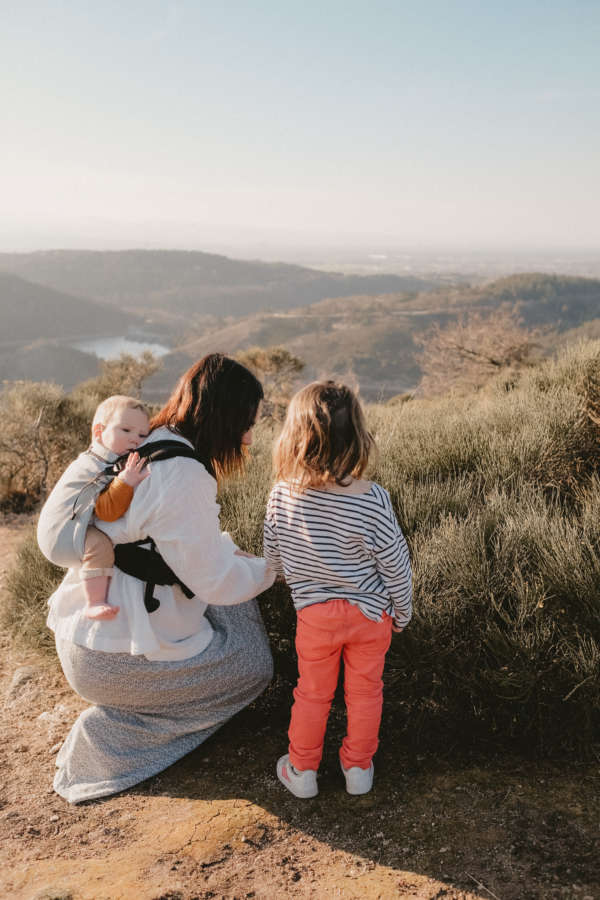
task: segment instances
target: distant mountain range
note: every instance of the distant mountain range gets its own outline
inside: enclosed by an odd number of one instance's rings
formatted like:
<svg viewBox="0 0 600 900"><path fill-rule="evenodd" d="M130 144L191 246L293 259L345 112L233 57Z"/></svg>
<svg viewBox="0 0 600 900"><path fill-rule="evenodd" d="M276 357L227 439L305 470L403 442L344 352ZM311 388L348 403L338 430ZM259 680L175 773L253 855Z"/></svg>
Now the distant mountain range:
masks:
<svg viewBox="0 0 600 900"><path fill-rule="evenodd" d="M54 380L68 388L98 371L98 358L68 346L74 338L133 334L153 337L175 349L163 359L163 370L148 382L148 398L158 400L165 396L177 377L193 360L215 349L231 354L251 346L283 345L307 362L306 377L331 375L356 381L367 399L384 398L413 389L420 377L414 339L434 322L442 323L473 309L486 310L505 304L515 307L527 325L544 326L558 335L584 335L600 326L600 280L538 274L516 275L484 285L447 284L397 276L346 276L289 265L238 261L199 252L161 251L90 252L65 250L27 254L0 254L0 379Z"/></svg>
<svg viewBox="0 0 600 900"><path fill-rule="evenodd" d="M327 298L364 294L414 292L436 288L436 282L409 276L385 275L360 276L323 272L290 264L232 260L224 256L192 251L151 251L135 250L106 252L94 251L55 250L25 254L0 254L0 269L62 292L92 299L135 311L159 310L175 314L225 316L247 315L265 309L283 310L305 305Z"/></svg>

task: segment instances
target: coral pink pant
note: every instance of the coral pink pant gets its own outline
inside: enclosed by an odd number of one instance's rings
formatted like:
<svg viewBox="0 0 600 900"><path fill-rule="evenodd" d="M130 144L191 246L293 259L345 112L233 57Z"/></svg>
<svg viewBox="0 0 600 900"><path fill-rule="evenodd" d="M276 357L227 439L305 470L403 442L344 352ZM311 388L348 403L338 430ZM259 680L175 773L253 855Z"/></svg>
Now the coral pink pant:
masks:
<svg viewBox="0 0 600 900"><path fill-rule="evenodd" d="M356 766L367 769L377 748L383 696L382 676L385 658L391 639L392 618L386 615L381 623L367 619L359 609L344 599L333 599L327 602L311 605L298 612L296 639L299 673L289 731L289 751L291 764L299 770L312 769L317 771L321 758L327 721L339 674L340 658L343 651L345 671L345 696L347 711L347 732L340 751L340 760L345 768Z"/></svg>

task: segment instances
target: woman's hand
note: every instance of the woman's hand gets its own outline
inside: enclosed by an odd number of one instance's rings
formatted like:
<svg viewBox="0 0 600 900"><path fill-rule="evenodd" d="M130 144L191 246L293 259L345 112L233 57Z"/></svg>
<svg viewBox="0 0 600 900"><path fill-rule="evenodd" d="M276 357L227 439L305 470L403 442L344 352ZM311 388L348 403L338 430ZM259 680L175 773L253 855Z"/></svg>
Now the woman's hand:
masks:
<svg viewBox="0 0 600 900"><path fill-rule="evenodd" d="M258 559L255 555L241 550L238 547L234 552L236 556L237 555L245 558Z"/></svg>
<svg viewBox="0 0 600 900"><path fill-rule="evenodd" d="M129 455L124 468L118 477L133 488L137 486L151 474L144 458L141 458L137 452L129 453Z"/></svg>
<svg viewBox="0 0 600 900"><path fill-rule="evenodd" d="M395 633L401 633L404 629L404 627L398 626L394 621L392 624L392 631Z"/></svg>

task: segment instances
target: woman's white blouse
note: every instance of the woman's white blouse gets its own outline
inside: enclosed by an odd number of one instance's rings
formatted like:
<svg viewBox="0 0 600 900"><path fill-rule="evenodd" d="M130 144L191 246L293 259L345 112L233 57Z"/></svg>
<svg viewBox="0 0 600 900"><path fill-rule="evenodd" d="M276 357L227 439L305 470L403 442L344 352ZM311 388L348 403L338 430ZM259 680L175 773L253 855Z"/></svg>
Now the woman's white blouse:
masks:
<svg viewBox="0 0 600 900"><path fill-rule="evenodd" d="M272 584L275 576L267 567L264 559L252 559L235 555L236 546L228 535L220 531L216 481L196 459L177 457L150 465L151 473L135 490L131 505L123 517L114 522L93 522L116 543L132 542L151 536L165 561L195 596L188 600L178 586L155 586L154 595L160 602L159 609L149 615L143 603L145 583L116 569L110 583L108 602L121 608L118 615L112 620L90 620L84 616L85 601L79 569L69 569L62 583L49 600L48 624L57 638L105 652L125 652L155 660L179 660L192 657L207 647L214 632L205 615L207 605L235 605L258 595ZM190 444L164 427L152 432L148 440L178 439Z"/></svg>

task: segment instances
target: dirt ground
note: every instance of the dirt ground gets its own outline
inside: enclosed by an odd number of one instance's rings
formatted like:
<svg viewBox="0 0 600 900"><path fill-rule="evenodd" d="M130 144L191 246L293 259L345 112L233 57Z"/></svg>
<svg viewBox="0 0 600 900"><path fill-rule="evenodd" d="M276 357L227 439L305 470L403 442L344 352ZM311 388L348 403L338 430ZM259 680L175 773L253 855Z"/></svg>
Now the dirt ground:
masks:
<svg viewBox="0 0 600 900"><path fill-rule="evenodd" d="M464 762L408 754L387 739L384 724L373 792L353 799L345 793L335 754L344 719L340 710L334 714L317 799L297 801L280 786L274 774L274 762L285 749L286 710L269 702L269 695L235 719L199 749L157 777L115 797L71 807L51 789L56 751L83 704L69 689L55 663L17 648L3 635L0 674L0 697L4 707L0 738L0 897L30 900L186 900L212 898L383 898L528 900L532 898L600 898L598 829L600 808L597 766L535 763L512 758ZM0 593L4 575L26 522L15 518L0 525Z"/></svg>

